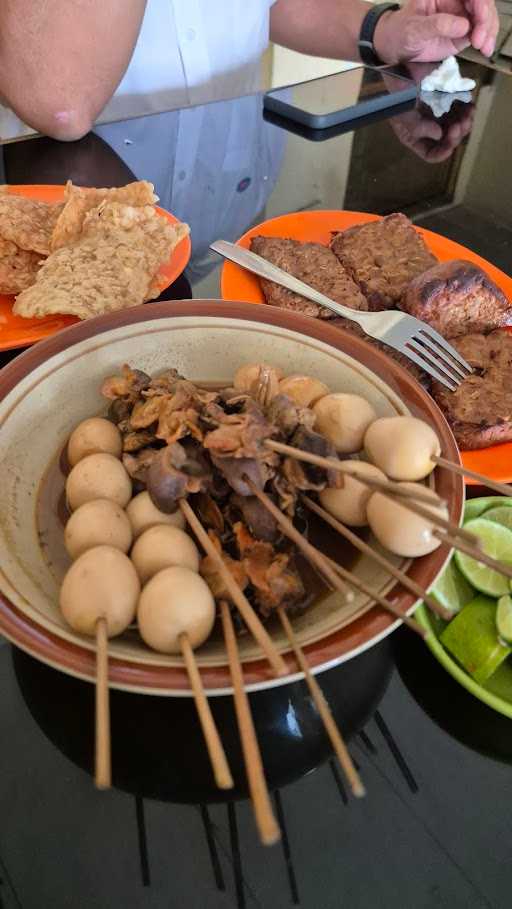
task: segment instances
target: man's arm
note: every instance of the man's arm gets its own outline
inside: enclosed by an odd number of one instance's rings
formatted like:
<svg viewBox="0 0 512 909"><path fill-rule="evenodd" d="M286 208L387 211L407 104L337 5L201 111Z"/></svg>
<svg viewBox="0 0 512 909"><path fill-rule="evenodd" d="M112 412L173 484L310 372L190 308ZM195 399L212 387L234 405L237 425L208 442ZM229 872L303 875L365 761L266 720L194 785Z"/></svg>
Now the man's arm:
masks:
<svg viewBox="0 0 512 909"><path fill-rule="evenodd" d="M436 62L458 52L471 44L488 57L493 53L499 23L494 0L406 0L400 10L385 13L378 22L374 37L375 49L384 63L392 63L412 61L425 62ZM371 6L362 0L277 0L272 7L270 33L273 42L303 53L336 59L359 60L357 44L362 21Z"/></svg>
<svg viewBox="0 0 512 909"><path fill-rule="evenodd" d="M116 89L130 61L144 15L146 0L18 0L3 0L0 10L0 94L3 100L23 121L44 134L62 140L76 139L88 132L96 118Z"/></svg>

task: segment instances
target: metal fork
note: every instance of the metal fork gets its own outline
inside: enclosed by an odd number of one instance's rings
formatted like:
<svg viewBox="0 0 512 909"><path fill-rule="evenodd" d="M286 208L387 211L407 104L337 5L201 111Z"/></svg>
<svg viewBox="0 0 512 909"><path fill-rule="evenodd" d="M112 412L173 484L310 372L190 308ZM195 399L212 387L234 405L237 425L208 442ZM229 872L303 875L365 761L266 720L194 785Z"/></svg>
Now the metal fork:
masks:
<svg viewBox="0 0 512 909"><path fill-rule="evenodd" d="M210 248L222 256L258 275L274 282L332 311L338 315L357 323L366 334L396 349L451 391L455 391L464 379L472 373L472 368L465 360L438 332L422 321L410 315L395 311L386 311L371 313L354 310L332 300L320 292L254 253L227 241L219 240L211 244Z"/></svg>

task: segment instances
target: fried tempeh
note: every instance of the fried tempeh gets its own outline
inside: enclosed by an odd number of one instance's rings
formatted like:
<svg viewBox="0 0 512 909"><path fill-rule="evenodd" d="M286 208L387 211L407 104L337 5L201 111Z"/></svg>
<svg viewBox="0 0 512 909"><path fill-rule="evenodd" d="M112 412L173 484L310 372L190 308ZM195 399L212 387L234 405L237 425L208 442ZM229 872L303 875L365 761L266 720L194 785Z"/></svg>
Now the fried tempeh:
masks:
<svg viewBox="0 0 512 909"><path fill-rule="evenodd" d="M79 237L82 231L87 213L96 208L103 202L115 202L134 207L142 207L154 204L159 199L154 193L154 185L147 181L137 181L121 187L107 188L94 188L73 186L72 181L68 181L65 188L65 203L61 214L53 230L50 246L52 251L75 242Z"/></svg>
<svg viewBox="0 0 512 909"><path fill-rule="evenodd" d="M168 260L173 249L188 232L188 226L183 224L171 224L150 205L137 208L116 202L104 203L89 212L84 220L82 235L73 245L63 247L50 255L37 274L35 284L17 297L13 310L15 314L30 318L41 317L55 313L68 313L84 319L141 304L155 294L153 283L161 265Z"/></svg>
<svg viewBox="0 0 512 909"><path fill-rule="evenodd" d="M62 203L50 204L9 192L3 188L0 194L0 237L13 243L24 250L37 252L42 255L48 255L50 251L50 242L53 230L64 208Z"/></svg>
<svg viewBox="0 0 512 909"><path fill-rule="evenodd" d="M41 263L41 255L35 252L22 249L10 241L0 237L0 293L9 294L16 294L31 286L35 281L37 272Z"/></svg>

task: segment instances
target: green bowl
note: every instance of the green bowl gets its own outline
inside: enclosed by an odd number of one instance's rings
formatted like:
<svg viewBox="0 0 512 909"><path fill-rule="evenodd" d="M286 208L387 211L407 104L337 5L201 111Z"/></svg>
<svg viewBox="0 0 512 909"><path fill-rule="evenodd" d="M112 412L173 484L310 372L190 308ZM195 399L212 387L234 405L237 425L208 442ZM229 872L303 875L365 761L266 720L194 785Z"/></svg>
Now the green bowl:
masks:
<svg viewBox="0 0 512 909"><path fill-rule="evenodd" d="M427 645L437 660L449 673L458 682L470 693L496 711L512 719L512 659L507 659L484 685L478 684L452 657L445 649L440 641L439 636L447 624L434 614L422 603L415 612L415 616L428 633L426 640ZM484 503L484 499L470 500L472 507L478 509L478 502ZM486 498L489 507L493 504Z"/></svg>

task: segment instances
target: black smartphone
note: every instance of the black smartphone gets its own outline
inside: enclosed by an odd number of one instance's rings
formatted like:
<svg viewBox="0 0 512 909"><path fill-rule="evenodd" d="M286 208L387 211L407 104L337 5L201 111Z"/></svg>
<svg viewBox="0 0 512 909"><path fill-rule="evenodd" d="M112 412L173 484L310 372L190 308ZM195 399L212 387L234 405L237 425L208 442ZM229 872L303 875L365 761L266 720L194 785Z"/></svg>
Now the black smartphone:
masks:
<svg viewBox="0 0 512 909"><path fill-rule="evenodd" d="M280 116L314 129L325 129L415 100L418 86L398 67L384 67L376 69L364 66L358 66L336 74L270 91L263 96L264 109Z"/></svg>

